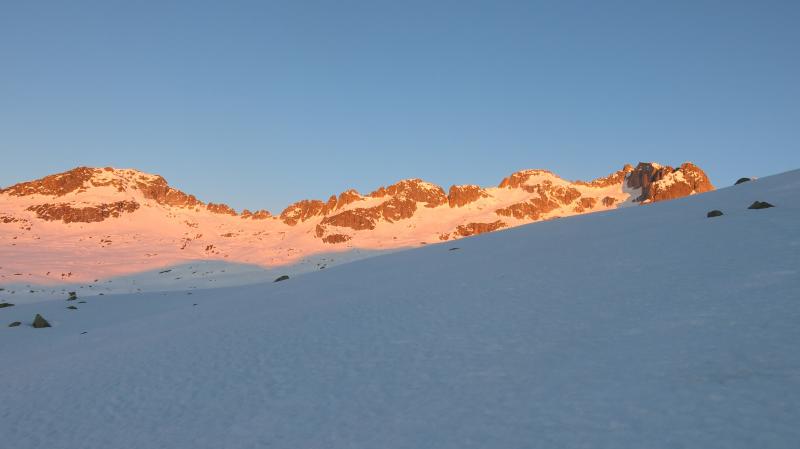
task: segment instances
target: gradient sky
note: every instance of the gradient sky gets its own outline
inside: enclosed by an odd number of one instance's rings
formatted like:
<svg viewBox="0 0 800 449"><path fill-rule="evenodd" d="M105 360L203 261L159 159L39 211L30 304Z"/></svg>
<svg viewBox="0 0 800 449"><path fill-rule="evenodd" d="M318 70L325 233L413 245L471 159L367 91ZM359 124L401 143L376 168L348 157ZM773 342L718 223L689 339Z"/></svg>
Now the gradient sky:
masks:
<svg viewBox="0 0 800 449"><path fill-rule="evenodd" d="M727 186L741 176L764 176L800 167L800 1L374 1L54 1L3 1L0 5L0 181L2 186L83 165L129 167L163 175L175 186L208 201L276 212L299 198L323 198L351 187L365 192L403 178L420 177L446 187L454 183L496 184L506 175L522 168L548 168L568 179L587 179L607 174L627 163L652 160L674 165L690 159L705 169L717 186Z"/></svg>

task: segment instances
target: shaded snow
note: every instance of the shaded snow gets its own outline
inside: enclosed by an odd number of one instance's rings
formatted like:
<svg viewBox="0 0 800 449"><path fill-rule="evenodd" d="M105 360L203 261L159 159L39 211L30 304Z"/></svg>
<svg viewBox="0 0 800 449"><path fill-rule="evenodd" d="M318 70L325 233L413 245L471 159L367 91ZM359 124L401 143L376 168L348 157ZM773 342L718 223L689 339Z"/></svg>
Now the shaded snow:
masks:
<svg viewBox="0 0 800 449"><path fill-rule="evenodd" d="M75 291L85 298L103 295L129 293L141 293L171 291L184 291L269 282L282 275L294 276L343 264L389 252L354 249L346 252L312 254L292 264L271 267L215 260L198 260L137 273L79 283L66 282L50 285L39 285L25 282L25 276L20 276L20 281L0 284L0 300L17 304L66 299L69 291Z"/></svg>
<svg viewBox="0 0 800 449"><path fill-rule="evenodd" d="M0 434L6 447L262 448L378 448L663 447L786 448L800 440L800 240L800 170L705 194L658 204L541 223L368 259L292 278L284 282L217 289L94 298L70 311L61 300L0 309L1 322L30 321L39 312L53 323L53 329L0 328L0 375L3 380ZM757 199L777 205L767 210L746 210ZM704 216L709 209L721 209L726 215L711 220Z"/></svg>

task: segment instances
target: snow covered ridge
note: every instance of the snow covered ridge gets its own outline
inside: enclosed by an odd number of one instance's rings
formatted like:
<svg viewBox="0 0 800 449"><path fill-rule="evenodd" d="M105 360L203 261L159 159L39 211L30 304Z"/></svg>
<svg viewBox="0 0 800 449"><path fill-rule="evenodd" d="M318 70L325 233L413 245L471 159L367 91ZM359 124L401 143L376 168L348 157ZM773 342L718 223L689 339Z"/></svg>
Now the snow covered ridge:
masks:
<svg viewBox="0 0 800 449"><path fill-rule="evenodd" d="M381 251L455 239L538 221L681 197L714 189L701 169L688 162L677 168L642 162L589 182L565 180L546 170L521 170L502 180L496 188L471 185L450 186L449 191L420 179L406 179L364 195L352 189L324 200L301 200L274 216L267 210L237 212L225 204L204 203L194 196L171 187L163 177L128 169L82 167L0 189L0 283L84 281L131 274L198 260L219 260L270 267L299 263L315 255L357 250Z"/></svg>
<svg viewBox="0 0 800 449"><path fill-rule="evenodd" d="M161 293L91 297L78 290L77 298L0 308L0 434L3 448L341 449L683 448L768 449L795 448L800 436L800 170L682 199L550 221L395 253L317 271L276 283ZM31 327L38 313L53 326L41 329ZM774 208L748 209L754 201L769 202ZM725 214L707 219L711 209ZM160 276L182 276L173 270Z"/></svg>

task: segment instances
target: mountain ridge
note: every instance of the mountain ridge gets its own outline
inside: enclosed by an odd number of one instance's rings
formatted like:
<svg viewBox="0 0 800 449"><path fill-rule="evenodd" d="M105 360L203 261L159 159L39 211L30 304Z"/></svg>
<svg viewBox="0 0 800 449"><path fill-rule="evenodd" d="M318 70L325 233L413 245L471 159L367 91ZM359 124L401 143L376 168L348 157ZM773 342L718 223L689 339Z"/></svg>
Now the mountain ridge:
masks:
<svg viewBox="0 0 800 449"><path fill-rule="evenodd" d="M300 263L315 255L366 250L386 251L461 238L538 221L667 200L709 191L714 188L701 168L687 162L675 168L651 162L627 165L608 175L589 181L568 181L544 169L520 170L502 179L497 186L453 185L446 189L418 178L405 179L366 194L350 189L325 199L304 199L291 204L277 214L264 210L238 212L224 203L207 203L170 185L163 177L130 169L80 167L0 189L0 255L6 261L0 269L0 284L20 272L34 280L90 279L126 274L194 260L226 260L269 267Z"/></svg>
<svg viewBox="0 0 800 449"><path fill-rule="evenodd" d="M36 194L59 197L75 191L87 189L87 183L94 187L113 186L121 193L132 187L141 189L145 197L164 205L192 207L203 204L212 212L258 219L274 217L266 208L252 211L246 208L239 213L225 203L205 203L196 197L171 186L164 177L129 168L98 167L80 166L72 169L33 180L20 182L0 189L0 195L25 196ZM381 197L399 191L406 191L408 185L422 186L427 190L438 190L445 196L450 207L459 207L486 196L485 188L475 184L451 185L446 195L442 187L419 178L406 178L388 186L382 186L365 195L361 195L356 189L349 189L329 197L327 201L316 199L305 199L294 202L285 207L277 217L291 217L291 210L302 204L314 204L309 209L327 212L338 209L363 197ZM625 181L634 188L651 185L677 172L691 173L696 182L690 186L696 194L715 189L704 171L689 161L675 168L652 162L639 162L635 168L630 163L614 173L588 181L579 180L567 182L585 186L604 186ZM544 169L524 169L513 173L501 180L498 187L519 187L532 175L543 173L562 179L554 172ZM689 194L662 193L658 195L644 192L636 202L652 202L671 199ZM124 179L98 179L97 175L104 172L120 175ZM434 204L438 205L438 199L433 199ZM126 186L125 177L129 178Z"/></svg>

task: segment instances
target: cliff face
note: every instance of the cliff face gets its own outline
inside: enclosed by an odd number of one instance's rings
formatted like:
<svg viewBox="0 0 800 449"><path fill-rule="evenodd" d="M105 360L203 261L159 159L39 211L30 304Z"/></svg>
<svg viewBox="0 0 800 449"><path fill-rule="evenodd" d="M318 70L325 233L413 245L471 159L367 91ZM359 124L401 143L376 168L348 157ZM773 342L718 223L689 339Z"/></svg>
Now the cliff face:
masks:
<svg viewBox="0 0 800 449"><path fill-rule="evenodd" d="M653 163L640 163L636 166L627 165L611 174L589 181L568 181L547 170L525 170L516 172L503 179L497 187L482 187L470 184L450 186L448 190L420 179L406 179L375 190L365 195L351 189L326 199L306 199L293 203L276 216L265 210L237 212L226 204L206 203L169 185L163 177L128 169L82 167L0 189L0 244L21 245L27 241L45 248L45 241L60 241L81 230L80 243L103 237L102 253L93 248L85 253L101 262L119 246L118 241L130 242L125 254L133 265L140 258L151 264L170 255L171 260L220 258L258 264L282 263L315 254L352 248L387 249L460 238L542 220L672 199L712 190L713 186L700 168L688 162L674 168ZM117 241L109 237L118 233Z"/></svg>
<svg viewBox="0 0 800 449"><path fill-rule="evenodd" d="M686 162L677 168L650 163L640 163L630 173L627 177L626 183L629 188L642 190L636 201L641 202L654 202L674 199L697 193L701 193L713 190L713 186L704 172L694 164Z"/></svg>
<svg viewBox="0 0 800 449"><path fill-rule="evenodd" d="M489 194L482 188L476 185L454 185L450 187L448 195L448 203L450 207L461 207L474 202L480 199L489 197Z"/></svg>

